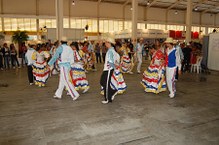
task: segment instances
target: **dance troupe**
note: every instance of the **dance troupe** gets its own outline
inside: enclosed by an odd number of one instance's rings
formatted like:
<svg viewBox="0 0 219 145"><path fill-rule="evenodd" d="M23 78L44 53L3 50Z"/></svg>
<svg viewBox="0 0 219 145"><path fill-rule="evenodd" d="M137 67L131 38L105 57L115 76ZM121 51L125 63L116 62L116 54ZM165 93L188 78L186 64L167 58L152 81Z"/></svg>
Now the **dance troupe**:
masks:
<svg viewBox="0 0 219 145"><path fill-rule="evenodd" d="M45 45L30 43L29 48L25 56L28 67L28 76L30 85L34 84L40 87L44 87L49 77L54 71L59 72L59 83L58 88L55 93L54 98L58 99L62 99L63 90L67 90L67 95L71 96L74 101L80 96L78 91L82 89L82 93L86 93L90 87L86 77L86 73L89 68L94 67L93 52L86 48L80 46L77 42L72 42L68 47L66 38L63 38L60 46L56 42L50 52L46 51ZM122 74L124 73L133 74L132 70L134 66L134 58L138 63L137 68L137 72L140 73L142 61L143 46L143 39L141 38L139 42L134 47L134 52L133 55L125 42L120 49L115 49L115 41L112 37L108 37L104 40L107 50L103 70L100 80L101 90L101 94L104 96L103 105L113 101L116 95L124 93L127 87ZM173 38L167 38L165 42L164 42L166 49L163 50L159 42L151 47L150 51L152 55L151 61L149 66L143 73L143 77L140 83L141 83L144 88L145 92L151 92L157 94L164 91L168 88L170 98L174 98L176 93L175 82L175 77L177 68L180 75L181 71L181 64L180 55L176 48Z"/></svg>

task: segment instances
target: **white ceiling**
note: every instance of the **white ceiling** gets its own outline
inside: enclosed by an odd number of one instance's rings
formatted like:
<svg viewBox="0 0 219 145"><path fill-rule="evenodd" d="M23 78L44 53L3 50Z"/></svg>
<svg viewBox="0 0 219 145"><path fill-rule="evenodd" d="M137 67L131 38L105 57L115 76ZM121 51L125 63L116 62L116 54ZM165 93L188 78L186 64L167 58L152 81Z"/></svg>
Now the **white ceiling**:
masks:
<svg viewBox="0 0 219 145"><path fill-rule="evenodd" d="M152 7L169 9L173 9L178 10L176 9L182 10L186 10L187 4L187 0L137 0L139 1L139 5L147 7ZM212 13L216 14L219 13L219 0L192 0L193 4L193 11L194 11L205 13ZM113 3L122 4L126 4L130 5L132 0L79 0L82 1L99 1L103 3Z"/></svg>

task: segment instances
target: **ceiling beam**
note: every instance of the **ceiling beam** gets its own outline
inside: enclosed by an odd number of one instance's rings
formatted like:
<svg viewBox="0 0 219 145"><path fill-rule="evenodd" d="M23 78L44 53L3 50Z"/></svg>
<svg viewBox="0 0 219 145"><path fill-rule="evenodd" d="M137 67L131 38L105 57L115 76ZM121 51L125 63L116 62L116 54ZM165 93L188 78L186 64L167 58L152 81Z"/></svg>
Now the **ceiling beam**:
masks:
<svg viewBox="0 0 219 145"><path fill-rule="evenodd" d="M154 0L146 7L149 8L157 2L159 0Z"/></svg>
<svg viewBox="0 0 219 145"><path fill-rule="evenodd" d="M202 4L208 1L209 0L199 0L199 2L193 5L194 8L201 4Z"/></svg>
<svg viewBox="0 0 219 145"><path fill-rule="evenodd" d="M175 0L177 1L166 9L169 10L171 9L180 3L182 0Z"/></svg>
<svg viewBox="0 0 219 145"><path fill-rule="evenodd" d="M127 0L123 5L124 6L126 6L130 1L131 0Z"/></svg>
<svg viewBox="0 0 219 145"><path fill-rule="evenodd" d="M213 9L217 7L219 7L219 3L218 3L214 5L201 12L203 14L211 10L212 9Z"/></svg>

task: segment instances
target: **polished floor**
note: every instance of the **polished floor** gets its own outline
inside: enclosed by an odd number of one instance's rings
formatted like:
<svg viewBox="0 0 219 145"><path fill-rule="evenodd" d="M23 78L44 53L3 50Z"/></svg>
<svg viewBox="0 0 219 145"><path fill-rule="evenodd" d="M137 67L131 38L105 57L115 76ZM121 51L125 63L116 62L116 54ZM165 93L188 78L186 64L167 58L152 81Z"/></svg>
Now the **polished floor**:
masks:
<svg viewBox="0 0 219 145"><path fill-rule="evenodd" d="M114 102L106 105L101 104L102 97L100 93L99 81L102 70L102 65L98 64L98 71L88 73L87 75L91 88L86 94L82 94L78 100L74 101L64 93L62 100L57 100L52 98L57 86L58 80L58 76L54 76L49 79L46 88L39 88L35 86L28 86L26 68L17 69L13 69L5 71L0 71L0 144L3 145L219 145L219 72L213 72L210 74L204 74L186 73L182 75L177 83L177 93L175 99L170 99L167 92L161 93L157 95L150 93L145 93L139 82L143 75L134 73L133 75L128 74L124 75L128 88L124 94L116 97ZM147 63L143 63L142 69L147 68Z"/></svg>

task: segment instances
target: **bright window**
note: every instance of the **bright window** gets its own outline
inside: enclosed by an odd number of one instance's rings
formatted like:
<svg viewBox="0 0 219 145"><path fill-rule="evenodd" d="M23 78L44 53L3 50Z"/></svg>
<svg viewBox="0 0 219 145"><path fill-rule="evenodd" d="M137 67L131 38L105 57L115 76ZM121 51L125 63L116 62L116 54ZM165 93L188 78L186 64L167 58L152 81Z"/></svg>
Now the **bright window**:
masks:
<svg viewBox="0 0 219 145"><path fill-rule="evenodd" d="M145 29L145 24L143 23L138 23L137 25L137 29Z"/></svg>
<svg viewBox="0 0 219 145"><path fill-rule="evenodd" d="M68 18L64 18L63 21L63 27L65 28L69 28L69 19Z"/></svg>

